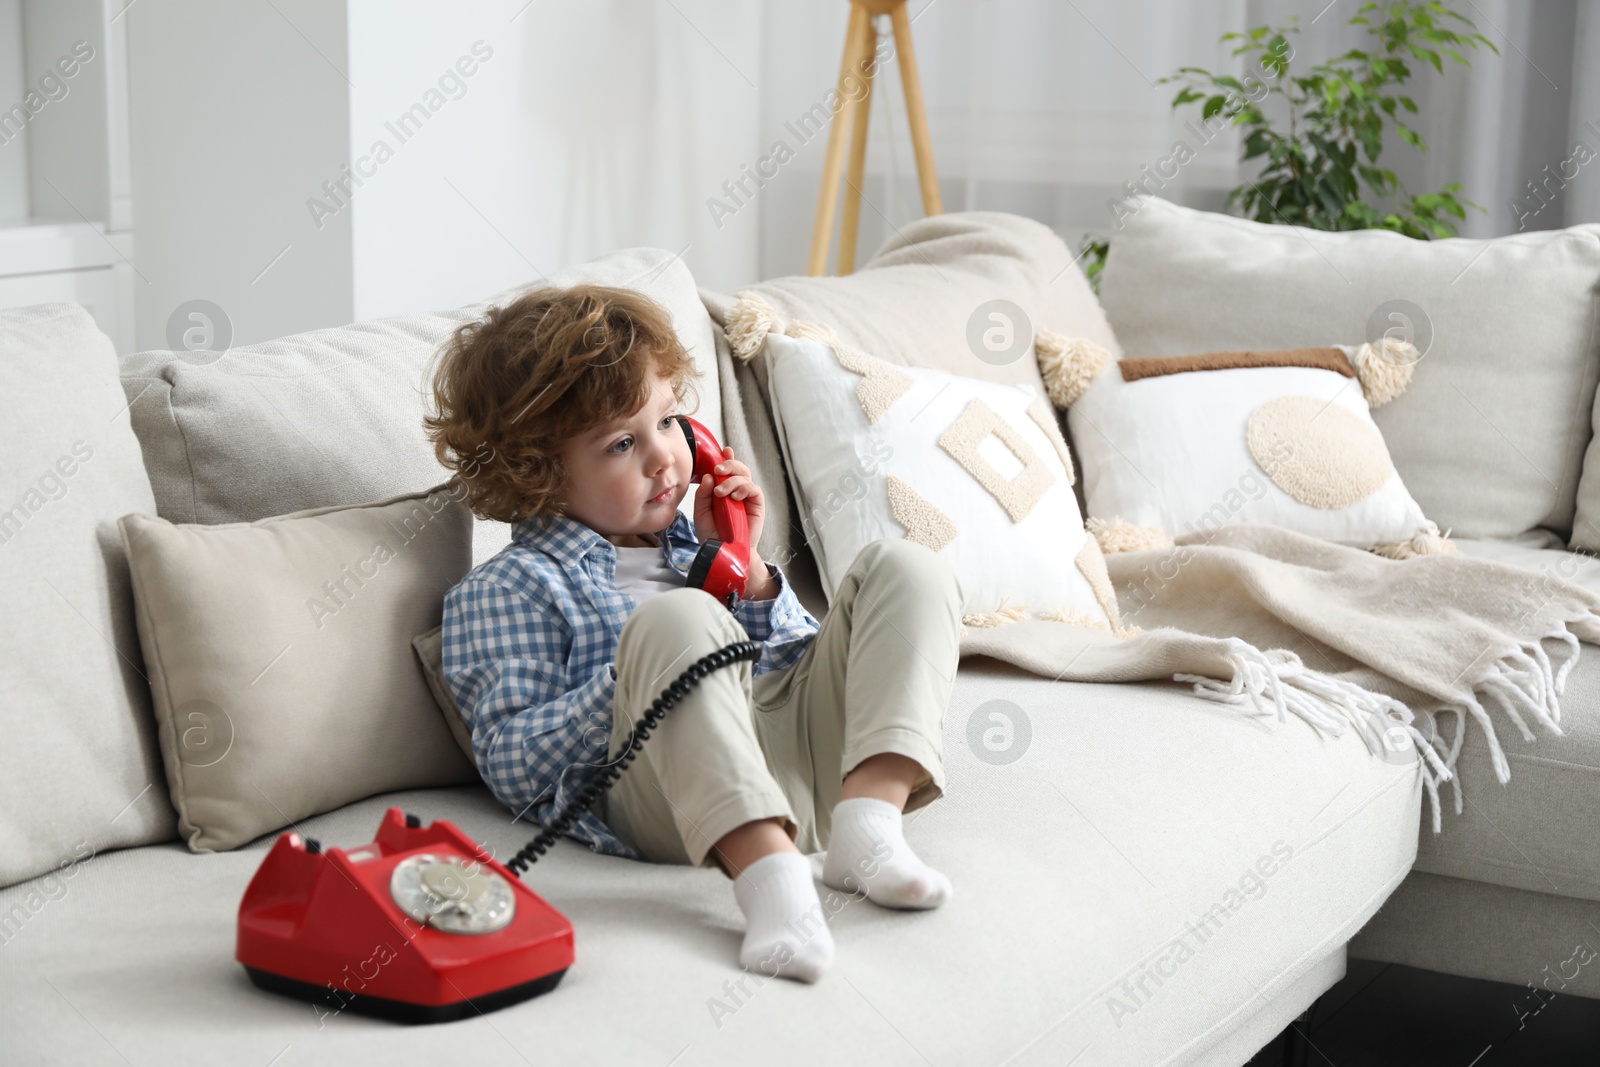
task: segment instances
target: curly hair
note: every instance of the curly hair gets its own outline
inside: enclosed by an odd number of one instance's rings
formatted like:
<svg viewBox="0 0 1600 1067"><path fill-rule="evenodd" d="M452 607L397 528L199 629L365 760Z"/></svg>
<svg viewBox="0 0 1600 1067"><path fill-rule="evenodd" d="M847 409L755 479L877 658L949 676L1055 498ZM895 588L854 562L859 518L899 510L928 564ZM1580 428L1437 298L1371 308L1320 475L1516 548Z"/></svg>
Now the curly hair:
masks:
<svg viewBox="0 0 1600 1067"><path fill-rule="evenodd" d="M565 506L566 472L559 453L570 439L637 413L648 401L657 378L669 378L681 409L690 396L698 407L695 364L676 336L668 310L635 290L581 283L567 288L542 287L457 328L440 350L430 386L437 411L426 414L423 422L440 463L458 475L468 508L478 517L512 523L561 514Z"/></svg>

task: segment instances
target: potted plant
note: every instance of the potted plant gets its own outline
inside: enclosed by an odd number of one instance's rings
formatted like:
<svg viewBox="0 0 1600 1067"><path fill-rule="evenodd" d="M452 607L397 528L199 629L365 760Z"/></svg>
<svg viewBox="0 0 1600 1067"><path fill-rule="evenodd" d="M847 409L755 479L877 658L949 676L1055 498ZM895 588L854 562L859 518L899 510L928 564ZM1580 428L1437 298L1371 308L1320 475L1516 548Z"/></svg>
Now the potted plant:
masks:
<svg viewBox="0 0 1600 1067"><path fill-rule="evenodd" d="M1454 236L1467 207L1483 209L1460 195L1461 185L1451 181L1434 193L1413 193L1379 160L1388 129L1419 151L1426 151L1421 135L1404 120L1419 107L1403 90L1417 65L1426 64L1442 75L1444 61L1469 64L1465 51L1483 45L1499 52L1469 19L1438 2L1387 0L1365 3L1348 22L1365 27L1372 42L1370 50L1355 49L1296 73L1290 35L1298 33L1297 19L1279 28L1264 26L1222 36L1221 42L1237 42L1231 54L1249 57L1251 73L1243 78L1188 66L1159 81L1180 84L1171 108L1199 105L1201 123L1213 129L1230 124L1242 129L1241 161L1261 159L1259 175L1230 190L1226 205L1259 222L1299 225L1322 230L1386 229L1420 239ZM1110 240L1104 236L1088 235L1080 251L1086 275L1097 288ZM1264 105L1275 94L1286 103L1286 127L1276 125Z"/></svg>

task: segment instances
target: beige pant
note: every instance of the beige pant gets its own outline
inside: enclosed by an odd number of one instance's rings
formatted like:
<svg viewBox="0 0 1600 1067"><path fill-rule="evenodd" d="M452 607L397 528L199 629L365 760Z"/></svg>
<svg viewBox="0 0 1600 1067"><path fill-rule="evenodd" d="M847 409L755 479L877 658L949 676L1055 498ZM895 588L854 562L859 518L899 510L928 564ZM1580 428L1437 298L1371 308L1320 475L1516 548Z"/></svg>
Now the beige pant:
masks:
<svg viewBox="0 0 1600 1067"><path fill-rule="evenodd" d="M957 666L962 595L953 570L931 550L910 540L880 539L860 550L810 645L793 666L754 677L747 660L709 674L669 711L597 809L613 832L651 861L717 866L711 847L726 833L753 820L783 816L785 830L803 853L825 850L844 775L869 756L897 752L922 766L905 808L910 813L943 794L942 724ZM727 609L701 590L685 588L653 596L634 609L620 635L610 753L621 752L632 725L666 686L699 657L749 636Z"/></svg>

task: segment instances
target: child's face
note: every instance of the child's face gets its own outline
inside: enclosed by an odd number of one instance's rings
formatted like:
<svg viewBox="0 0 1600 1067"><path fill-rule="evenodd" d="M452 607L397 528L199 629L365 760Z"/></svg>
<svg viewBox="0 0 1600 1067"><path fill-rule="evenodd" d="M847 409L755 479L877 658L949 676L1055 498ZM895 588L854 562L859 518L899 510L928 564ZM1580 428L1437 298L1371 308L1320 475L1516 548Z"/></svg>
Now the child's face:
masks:
<svg viewBox="0 0 1600 1067"><path fill-rule="evenodd" d="M561 452L567 475L565 515L584 523L604 536L657 533L673 523L674 513L689 487L693 461L685 435L674 415L678 404L669 379L657 376L651 396L644 407L630 417L569 440Z"/></svg>

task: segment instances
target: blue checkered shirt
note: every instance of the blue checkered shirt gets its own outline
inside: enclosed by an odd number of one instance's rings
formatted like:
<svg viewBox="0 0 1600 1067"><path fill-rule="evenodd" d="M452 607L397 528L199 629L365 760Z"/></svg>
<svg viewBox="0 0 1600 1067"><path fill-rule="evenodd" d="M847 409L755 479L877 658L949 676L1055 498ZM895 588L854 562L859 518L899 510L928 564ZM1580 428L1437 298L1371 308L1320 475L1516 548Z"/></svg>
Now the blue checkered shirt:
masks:
<svg viewBox="0 0 1600 1067"><path fill-rule="evenodd" d="M470 729L477 768L496 799L518 815L547 826L590 777L578 768L599 766L607 761L616 677L615 658L620 632L637 602L614 584L616 546L587 525L565 516L514 524L512 544L468 574L445 595L442 637L444 677ZM771 600L741 600L732 612L750 638L765 645L754 667L755 676L791 666L800 658L818 629L817 620L804 609L776 564L765 564L779 589ZM667 563L686 577L699 545L691 518L679 510L661 540ZM641 859L590 810L571 823L567 834L600 853ZM635 719L647 708L628 709Z"/></svg>

